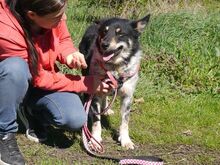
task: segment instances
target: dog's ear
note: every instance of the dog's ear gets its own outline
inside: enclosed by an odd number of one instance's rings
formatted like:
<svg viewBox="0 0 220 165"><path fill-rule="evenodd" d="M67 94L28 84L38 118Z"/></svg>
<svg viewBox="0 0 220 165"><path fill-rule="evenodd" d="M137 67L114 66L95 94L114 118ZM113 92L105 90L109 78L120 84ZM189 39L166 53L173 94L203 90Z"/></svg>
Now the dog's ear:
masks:
<svg viewBox="0 0 220 165"><path fill-rule="evenodd" d="M132 27L140 33L144 31L144 29L149 21L150 17L150 14L149 14L143 18L136 21L133 21L130 23Z"/></svg>
<svg viewBox="0 0 220 165"><path fill-rule="evenodd" d="M101 20L100 19L98 20L93 21L96 25L100 24Z"/></svg>
<svg viewBox="0 0 220 165"><path fill-rule="evenodd" d="M107 18L101 18L103 19L94 20L93 22L97 25L99 25L107 20Z"/></svg>

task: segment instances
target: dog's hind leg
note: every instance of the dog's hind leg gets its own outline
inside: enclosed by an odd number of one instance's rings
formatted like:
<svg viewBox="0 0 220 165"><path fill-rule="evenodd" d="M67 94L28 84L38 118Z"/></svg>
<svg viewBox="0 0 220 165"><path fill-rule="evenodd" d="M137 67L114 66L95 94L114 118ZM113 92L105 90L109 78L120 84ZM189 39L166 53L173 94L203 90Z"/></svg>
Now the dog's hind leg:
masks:
<svg viewBox="0 0 220 165"><path fill-rule="evenodd" d="M119 135L118 141L119 140L121 144L121 145L127 149L134 149L134 144L131 140L129 136L129 131L128 127L130 111L130 107L132 102L132 96L122 96L121 101L121 110L122 122L120 126Z"/></svg>

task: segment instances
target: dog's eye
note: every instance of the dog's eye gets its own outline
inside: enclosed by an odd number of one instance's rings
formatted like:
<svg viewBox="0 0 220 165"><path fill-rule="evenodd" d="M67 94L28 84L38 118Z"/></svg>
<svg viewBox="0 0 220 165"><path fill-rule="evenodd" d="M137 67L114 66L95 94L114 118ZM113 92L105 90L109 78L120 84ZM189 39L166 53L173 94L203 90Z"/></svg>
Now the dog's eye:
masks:
<svg viewBox="0 0 220 165"><path fill-rule="evenodd" d="M121 32L121 28L116 28L115 32L119 34Z"/></svg>
<svg viewBox="0 0 220 165"><path fill-rule="evenodd" d="M117 28L115 31L116 35L121 36L123 36L123 32L122 32L121 28Z"/></svg>
<svg viewBox="0 0 220 165"><path fill-rule="evenodd" d="M106 26L103 31L104 35L105 34L108 32L109 28L109 26Z"/></svg>

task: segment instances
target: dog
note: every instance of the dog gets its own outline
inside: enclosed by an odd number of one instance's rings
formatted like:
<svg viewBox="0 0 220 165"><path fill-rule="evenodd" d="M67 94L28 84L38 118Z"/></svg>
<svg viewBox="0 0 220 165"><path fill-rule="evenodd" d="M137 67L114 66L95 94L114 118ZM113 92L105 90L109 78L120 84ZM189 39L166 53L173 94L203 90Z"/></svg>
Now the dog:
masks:
<svg viewBox="0 0 220 165"><path fill-rule="evenodd" d="M132 102L133 94L135 90L139 77L138 72L140 65L142 53L139 42L139 36L144 30L150 19L150 14L138 20L132 20L121 18L114 17L112 18L103 19L96 21L91 25L87 29L83 36L81 41L79 45L79 50L85 57L89 69L82 70L82 75L105 75L108 70L117 82L117 94L121 99L121 123L119 131L119 135L118 139L121 144L121 146L127 149L134 149L134 144L129 136L129 128L128 124L129 120L129 115ZM102 142L101 131L101 117L100 113L102 109L108 107L108 102L107 95L95 95L93 98L91 108L94 112L99 112L94 114L95 120L92 125L92 135L98 142ZM114 112L110 109L106 113L110 114Z"/></svg>

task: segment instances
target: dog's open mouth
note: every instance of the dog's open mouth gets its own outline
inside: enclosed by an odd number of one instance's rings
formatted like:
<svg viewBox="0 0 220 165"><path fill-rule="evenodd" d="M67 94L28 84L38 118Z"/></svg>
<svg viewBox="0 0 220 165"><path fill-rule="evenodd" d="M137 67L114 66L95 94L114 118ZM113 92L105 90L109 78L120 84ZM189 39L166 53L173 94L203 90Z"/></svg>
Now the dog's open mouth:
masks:
<svg viewBox="0 0 220 165"><path fill-rule="evenodd" d="M116 55L120 54L121 50L122 52L123 46L119 46L117 49L105 52L104 54L103 52L103 59L104 61L108 61L112 58L118 56Z"/></svg>

